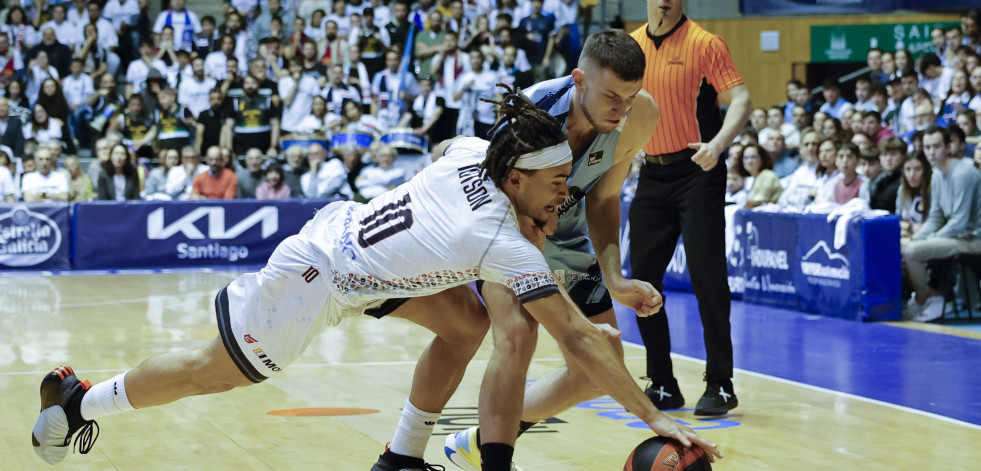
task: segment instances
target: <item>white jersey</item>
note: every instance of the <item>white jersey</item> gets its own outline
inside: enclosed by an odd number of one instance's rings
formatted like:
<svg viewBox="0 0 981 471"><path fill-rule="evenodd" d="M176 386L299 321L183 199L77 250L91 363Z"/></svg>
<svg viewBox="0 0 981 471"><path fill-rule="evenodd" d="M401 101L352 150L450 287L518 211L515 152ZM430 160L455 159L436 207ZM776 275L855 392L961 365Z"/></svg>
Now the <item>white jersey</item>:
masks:
<svg viewBox="0 0 981 471"><path fill-rule="evenodd" d="M488 142L477 138L460 139L448 148L444 156L408 182L375 198L366 204L343 203L341 208L330 207L314 218L308 236L327 256L332 287L348 306L356 308L381 298L426 296L478 279L509 286L521 301L525 302L558 292L542 253L521 235L510 199L489 181L480 178L479 164L483 161Z"/></svg>
<svg viewBox="0 0 981 471"><path fill-rule="evenodd" d="M258 383L293 362L326 326L337 324L344 317L385 310L385 301L429 295L479 279L507 285L523 303L559 292L542 252L521 235L510 199L489 181L481 178L479 167L489 143L475 138L464 138L451 145L444 156L408 182L364 204L349 202L333 203L322 209L299 233L281 242L261 272L244 274L219 293L217 305L220 334L233 360L250 380Z"/></svg>

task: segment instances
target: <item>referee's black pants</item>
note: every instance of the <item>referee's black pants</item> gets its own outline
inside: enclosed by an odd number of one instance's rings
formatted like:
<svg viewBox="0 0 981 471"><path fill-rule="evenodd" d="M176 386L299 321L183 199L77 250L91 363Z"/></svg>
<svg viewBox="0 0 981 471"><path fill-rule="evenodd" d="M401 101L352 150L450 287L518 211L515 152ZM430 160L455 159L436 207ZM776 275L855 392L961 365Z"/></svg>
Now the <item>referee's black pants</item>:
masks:
<svg viewBox="0 0 981 471"><path fill-rule="evenodd" d="M709 379L732 378L733 360L730 321L730 305L731 295L728 284L724 243L724 203L726 168L723 160L707 173L688 159L669 165L644 164L640 172L637 192L629 211L632 278L649 282L662 292L664 274L675 250L679 234L683 236L692 286L698 303L703 327L707 358L706 373ZM672 364L670 357L671 345L666 313L663 308L660 313L644 318L638 317L638 326L647 350L647 374L655 384L667 384L674 380Z"/></svg>

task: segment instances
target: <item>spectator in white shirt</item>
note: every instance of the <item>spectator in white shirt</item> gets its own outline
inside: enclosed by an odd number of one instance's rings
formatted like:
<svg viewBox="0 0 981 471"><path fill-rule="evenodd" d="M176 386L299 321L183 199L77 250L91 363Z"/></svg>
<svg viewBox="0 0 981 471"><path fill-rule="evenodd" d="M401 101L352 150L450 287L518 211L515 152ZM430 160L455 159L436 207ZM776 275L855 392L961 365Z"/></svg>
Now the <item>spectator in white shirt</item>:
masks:
<svg viewBox="0 0 981 471"><path fill-rule="evenodd" d="M125 96L128 97L135 93L139 93L145 87L148 76L151 69L155 69L162 74L167 68L166 64L161 60L156 58L152 55L153 47L149 39L140 40L140 59L132 61L129 65L126 75L126 85Z"/></svg>
<svg viewBox="0 0 981 471"><path fill-rule="evenodd" d="M497 76L496 72L484 67L484 57L482 52L474 49L470 54L471 71L464 74L457 80L457 87L454 93L454 99L461 100L462 104L457 125L458 132L469 130L471 125L474 132L473 136L485 139L489 138L489 132L496 121L494 104L483 101L495 99Z"/></svg>
<svg viewBox="0 0 981 471"><path fill-rule="evenodd" d="M925 54L919 58L919 69L921 73L919 83L919 87L928 91L932 97L934 102L942 101L947 98L953 76L953 69L941 65L940 58L934 54Z"/></svg>
<svg viewBox="0 0 981 471"><path fill-rule="evenodd" d="M245 21L242 15L237 12L232 12L227 15L225 24L219 30L224 34L228 34L235 38L236 42L236 46L233 53L238 59L240 64L247 65L250 52L250 32L246 27ZM245 75L243 70L242 75Z"/></svg>
<svg viewBox="0 0 981 471"><path fill-rule="evenodd" d="M33 26L28 23L26 14L21 6L13 6L7 10L5 22L2 26L2 31L10 37L12 46L23 53L25 53L38 42L37 32Z"/></svg>
<svg viewBox="0 0 981 471"><path fill-rule="evenodd" d="M188 108L196 118L201 112L209 108L210 104L208 98L209 92L214 89L217 83L215 79L204 76L204 59L198 56L192 60L191 65L193 73L192 77L181 81L178 91L177 101Z"/></svg>
<svg viewBox="0 0 981 471"><path fill-rule="evenodd" d="M76 58L72 60L70 69L71 73L62 79L62 89L70 109L69 118L69 126L74 136L78 136L78 131L79 127L83 121L86 111L91 117L91 109L87 106L86 101L95 91L93 81L91 77L83 72L83 65L80 59Z"/></svg>
<svg viewBox="0 0 981 471"><path fill-rule="evenodd" d="M119 38L129 44L129 47L138 47L140 38L139 30L135 27L138 23L141 12L138 0L106 0L103 12L103 16L111 22Z"/></svg>
<svg viewBox="0 0 981 471"><path fill-rule="evenodd" d="M94 1L90 1L88 5L88 10L90 22L95 24L98 34L97 44L108 52L106 60L108 73L115 74L120 66L120 60L118 55L114 51L118 46L118 36L113 27L111 22L101 17L102 8L98 2Z"/></svg>
<svg viewBox="0 0 981 471"><path fill-rule="evenodd" d="M358 45L351 45L349 49L349 56L350 62L343 66L344 76L344 81L349 84L358 88L362 97L362 104L368 109L372 104L371 81L371 76L366 66L361 59L361 53Z"/></svg>
<svg viewBox="0 0 981 471"><path fill-rule="evenodd" d="M48 78L59 79L59 75L55 67L49 64L47 52L40 51L32 61L27 69L27 84L25 94L30 102L33 103L37 101L38 96L42 82Z"/></svg>
<svg viewBox="0 0 981 471"><path fill-rule="evenodd" d="M328 160L327 152L320 144L314 143L308 149L308 157L309 170L300 177L300 184L303 191L303 195L309 198L314 198L333 195L346 183L347 170L341 160L332 158Z"/></svg>
<svg viewBox="0 0 981 471"><path fill-rule="evenodd" d="M855 89L856 101L854 104L854 109L858 111L866 111L873 110L875 105L871 102L871 80L866 77L860 77L856 80Z"/></svg>
<svg viewBox="0 0 981 471"><path fill-rule="evenodd" d="M236 48L236 41L233 36L225 34L219 38L219 50L211 53L205 58L204 70L206 75L217 80L224 80L227 75L227 63L229 59L235 57L234 52ZM244 65L236 58L238 64L239 75L245 75Z"/></svg>
<svg viewBox="0 0 981 471"><path fill-rule="evenodd" d="M209 167L205 165L201 164L201 154L192 146L185 146L181 151L181 165L175 166L168 171L165 187L165 193L175 200L188 200L193 190L193 179L198 175L208 171Z"/></svg>
<svg viewBox="0 0 981 471"><path fill-rule="evenodd" d="M107 0L103 12L103 16L111 22L119 35L125 34L124 27L131 27L136 25L140 14L140 8L138 0Z"/></svg>
<svg viewBox="0 0 981 471"><path fill-rule="evenodd" d="M73 0L70 6L66 4L66 11L67 20L73 24L78 31L81 31L84 25L90 23L87 5L88 7L88 0Z"/></svg>
<svg viewBox="0 0 981 471"><path fill-rule="evenodd" d="M12 174L8 167L0 165L0 202L14 202L17 191Z"/></svg>
<svg viewBox="0 0 981 471"><path fill-rule="evenodd" d="M309 24L313 18L313 13L318 10L322 11L324 14L331 10L331 0L303 0L298 7L298 16L302 17Z"/></svg>
<svg viewBox="0 0 981 471"><path fill-rule="evenodd" d="M372 159L375 164L362 169L356 180L356 186L360 194L367 199L373 198L405 182L405 169L400 167L394 167L396 154L393 148L382 143L373 154Z"/></svg>
<svg viewBox="0 0 981 471"><path fill-rule="evenodd" d="M81 41L80 29L73 23L67 19L67 8L65 4L57 4L52 7L52 19L42 25L40 31L50 28L54 30L58 42L73 47Z"/></svg>
<svg viewBox="0 0 981 471"><path fill-rule="evenodd" d="M24 175L21 185L21 190L24 202L51 201L66 201L70 192L69 183L64 173L53 171L55 163L50 151L44 148L40 148L35 153L34 157L37 167L36 171Z"/></svg>
<svg viewBox="0 0 981 471"><path fill-rule="evenodd" d="M362 103L360 91L356 88L345 83L343 67L341 64L333 64L330 69L330 76L331 82L324 87L321 94L326 99L327 110L329 113L340 114L341 110L341 106L345 100L353 100L358 103Z"/></svg>
<svg viewBox="0 0 981 471"><path fill-rule="evenodd" d="M333 21L337 25L338 37L347 38L349 32L351 28L351 24L347 12L347 2L344 0L334 0L333 5L333 11L325 17L325 21Z"/></svg>
<svg viewBox="0 0 981 471"><path fill-rule="evenodd" d="M186 6L186 0L171 0L170 5L170 9L159 13L154 24L153 31L158 41L164 26L172 26L174 29L174 46L176 50L183 50L192 51L194 44L194 35L202 31L201 24L197 14L185 8Z"/></svg>
<svg viewBox="0 0 981 471"><path fill-rule="evenodd" d="M289 75L282 77L279 83L278 90L284 106L281 123L281 127L284 133L295 132L306 116L310 114L313 97L321 94L321 88L314 77L302 73L302 64L298 61L291 61L289 68Z"/></svg>
<svg viewBox="0 0 981 471"><path fill-rule="evenodd" d="M387 24L391 21L391 11L389 6L387 6L385 0L371 0L371 7L373 8L374 20L374 24L378 27L384 29Z"/></svg>

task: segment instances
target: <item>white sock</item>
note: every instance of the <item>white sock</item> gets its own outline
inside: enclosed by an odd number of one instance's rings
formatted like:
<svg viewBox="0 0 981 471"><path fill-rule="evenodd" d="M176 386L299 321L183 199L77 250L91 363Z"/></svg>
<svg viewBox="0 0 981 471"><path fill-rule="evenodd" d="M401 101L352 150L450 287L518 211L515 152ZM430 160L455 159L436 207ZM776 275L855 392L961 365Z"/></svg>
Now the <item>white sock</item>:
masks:
<svg viewBox="0 0 981 471"><path fill-rule="evenodd" d="M107 381L93 385L82 398L80 410L82 417L86 420L93 420L105 416L130 411L135 409L130 403L126 393L124 379L126 371Z"/></svg>
<svg viewBox="0 0 981 471"><path fill-rule="evenodd" d="M430 413L420 410L411 404L407 398L395 435L389 447L391 452L412 457L423 458L424 452L441 412Z"/></svg>

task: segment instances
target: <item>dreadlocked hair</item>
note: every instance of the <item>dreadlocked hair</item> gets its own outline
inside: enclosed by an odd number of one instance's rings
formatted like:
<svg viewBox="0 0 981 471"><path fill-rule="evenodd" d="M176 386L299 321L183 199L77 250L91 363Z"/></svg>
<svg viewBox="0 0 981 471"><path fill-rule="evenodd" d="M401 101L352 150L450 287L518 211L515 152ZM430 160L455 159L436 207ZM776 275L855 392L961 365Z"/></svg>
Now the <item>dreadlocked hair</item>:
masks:
<svg viewBox="0 0 981 471"><path fill-rule="evenodd" d="M492 136L485 159L480 166L484 178L488 177L499 186L511 171L520 155L559 144L568 139L561 122L534 104L517 88L513 89L505 84L499 83L496 85L507 90L500 101L481 99L486 102L496 104L498 118L490 132Z"/></svg>

